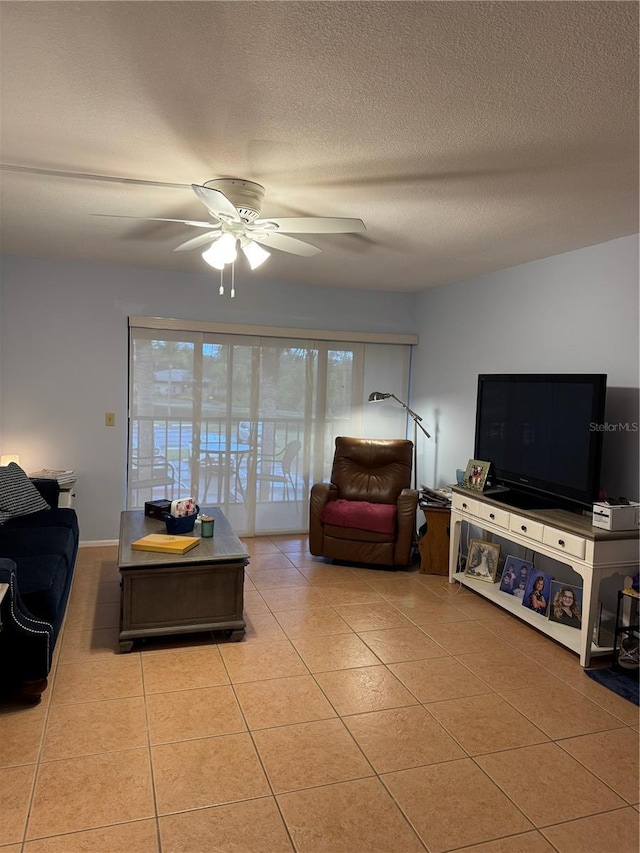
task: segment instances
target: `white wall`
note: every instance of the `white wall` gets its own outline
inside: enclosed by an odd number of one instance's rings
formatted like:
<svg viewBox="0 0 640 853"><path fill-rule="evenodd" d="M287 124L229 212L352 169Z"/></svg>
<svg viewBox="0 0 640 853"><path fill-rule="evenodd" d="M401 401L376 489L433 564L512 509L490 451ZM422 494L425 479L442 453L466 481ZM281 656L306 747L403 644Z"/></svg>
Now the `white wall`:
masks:
<svg viewBox="0 0 640 853"><path fill-rule="evenodd" d="M128 338L127 317L133 315L362 332L415 333L415 295L287 285L253 277L237 281L235 300L217 295L217 281L208 274L178 274L165 271L45 259L6 257L2 261L2 279L0 335L0 385L3 400L0 421L0 453L18 453L27 471L45 467L74 469L79 476L77 505L83 542L117 538L120 511L125 504ZM116 413L116 427L104 427L104 412Z"/></svg>
<svg viewBox="0 0 640 853"><path fill-rule="evenodd" d="M424 292L417 299L419 345L414 352L412 376L412 407L423 416L428 431L436 434L436 441L420 441L419 473L429 482L439 486L455 481L455 468L464 467L473 453L477 380L478 373L548 372L553 373L607 373L607 422L638 422L639 351L638 236L634 235ZM611 495L638 499L638 432L604 433L602 484Z"/></svg>
<svg viewBox="0 0 640 853"><path fill-rule="evenodd" d="M456 467L463 467L473 453L476 383L479 372L603 372L608 374L608 421L638 421L638 238L632 236L414 295L295 286L255 279L239 283L236 300L218 296L209 275L181 275L164 271L31 258L3 257L0 299L0 453L19 453L26 468L71 467L79 474L77 506L84 540L116 539L119 515L125 500L127 385L127 316L141 315L353 331L419 333L420 343L413 356L410 406L423 416L431 441L419 434L418 481L440 486L453 481ZM638 498L638 433L605 434L604 484L609 493ZM116 427L104 427L104 412L116 412Z"/></svg>

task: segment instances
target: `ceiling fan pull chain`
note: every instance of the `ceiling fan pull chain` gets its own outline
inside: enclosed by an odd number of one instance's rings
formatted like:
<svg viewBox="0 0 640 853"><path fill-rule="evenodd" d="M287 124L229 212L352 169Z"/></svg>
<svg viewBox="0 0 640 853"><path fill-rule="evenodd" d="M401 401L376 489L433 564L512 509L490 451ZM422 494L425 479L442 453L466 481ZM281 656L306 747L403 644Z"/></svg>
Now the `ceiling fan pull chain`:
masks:
<svg viewBox="0 0 640 853"><path fill-rule="evenodd" d="M219 295L224 295L224 291L223 276L224 268L220 270L220 278Z"/></svg>
<svg viewBox="0 0 640 853"><path fill-rule="evenodd" d="M231 289L230 294L231 298L235 298L235 263L231 263Z"/></svg>

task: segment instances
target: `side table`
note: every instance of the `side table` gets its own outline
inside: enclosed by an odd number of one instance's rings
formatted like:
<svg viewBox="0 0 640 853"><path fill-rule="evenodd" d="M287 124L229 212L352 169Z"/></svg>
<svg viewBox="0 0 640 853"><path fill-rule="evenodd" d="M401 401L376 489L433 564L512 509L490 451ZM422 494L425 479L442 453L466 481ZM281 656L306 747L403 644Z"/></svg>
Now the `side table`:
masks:
<svg viewBox="0 0 640 853"><path fill-rule="evenodd" d="M74 502L76 495L75 490L76 480L74 480L60 485L58 504L59 507L73 507Z"/></svg>
<svg viewBox="0 0 640 853"><path fill-rule="evenodd" d="M427 526L426 534L420 537L418 544L420 555L420 573L426 573L446 576L449 572L448 564L449 556L449 546L450 508L439 506L423 506L422 508Z"/></svg>

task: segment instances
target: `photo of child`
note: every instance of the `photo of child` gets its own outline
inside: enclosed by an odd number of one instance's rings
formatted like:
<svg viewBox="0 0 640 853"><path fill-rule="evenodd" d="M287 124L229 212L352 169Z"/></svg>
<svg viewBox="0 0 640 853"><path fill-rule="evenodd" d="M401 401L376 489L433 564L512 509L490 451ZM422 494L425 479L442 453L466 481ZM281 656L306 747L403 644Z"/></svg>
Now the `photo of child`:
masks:
<svg viewBox="0 0 640 853"><path fill-rule="evenodd" d="M577 628L581 628L582 620L581 610L582 604L582 589L578 587L567 585L555 581L551 583L550 593L551 597L551 606L549 612L549 620L555 622Z"/></svg>
<svg viewBox="0 0 640 853"><path fill-rule="evenodd" d="M523 601L525 595L526 589L526 579L520 579L516 582L518 583L517 587L513 590L513 595Z"/></svg>
<svg viewBox="0 0 640 853"><path fill-rule="evenodd" d="M533 566L531 563L516 557L509 555L506 559L499 588L499 590L508 594L518 596L518 592L521 588L520 581L523 581L522 591L525 589L529 571Z"/></svg>
<svg viewBox="0 0 640 853"><path fill-rule="evenodd" d="M552 580L551 576L532 567L529 571L528 577L522 604L534 612L542 616L546 616L548 612L550 597L550 585Z"/></svg>

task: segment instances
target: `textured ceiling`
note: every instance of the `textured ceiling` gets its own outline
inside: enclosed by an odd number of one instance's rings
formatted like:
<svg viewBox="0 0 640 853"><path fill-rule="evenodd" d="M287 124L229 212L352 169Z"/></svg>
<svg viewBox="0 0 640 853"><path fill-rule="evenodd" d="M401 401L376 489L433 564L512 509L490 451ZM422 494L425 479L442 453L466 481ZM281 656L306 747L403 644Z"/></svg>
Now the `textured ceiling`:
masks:
<svg viewBox="0 0 640 853"><path fill-rule="evenodd" d="M632 2L237 2L1 2L0 161L14 166L190 185L223 176L255 180L267 188L262 215L359 216L367 226L365 234L304 237L324 250L311 259L276 252L253 276L320 285L415 291L615 238L638 231L638 3ZM208 273L199 251L174 253L173 248L199 232L179 224L96 217L90 214L203 219L207 214L189 188L146 186L11 171L1 170L1 248L4 253L76 258Z"/></svg>

